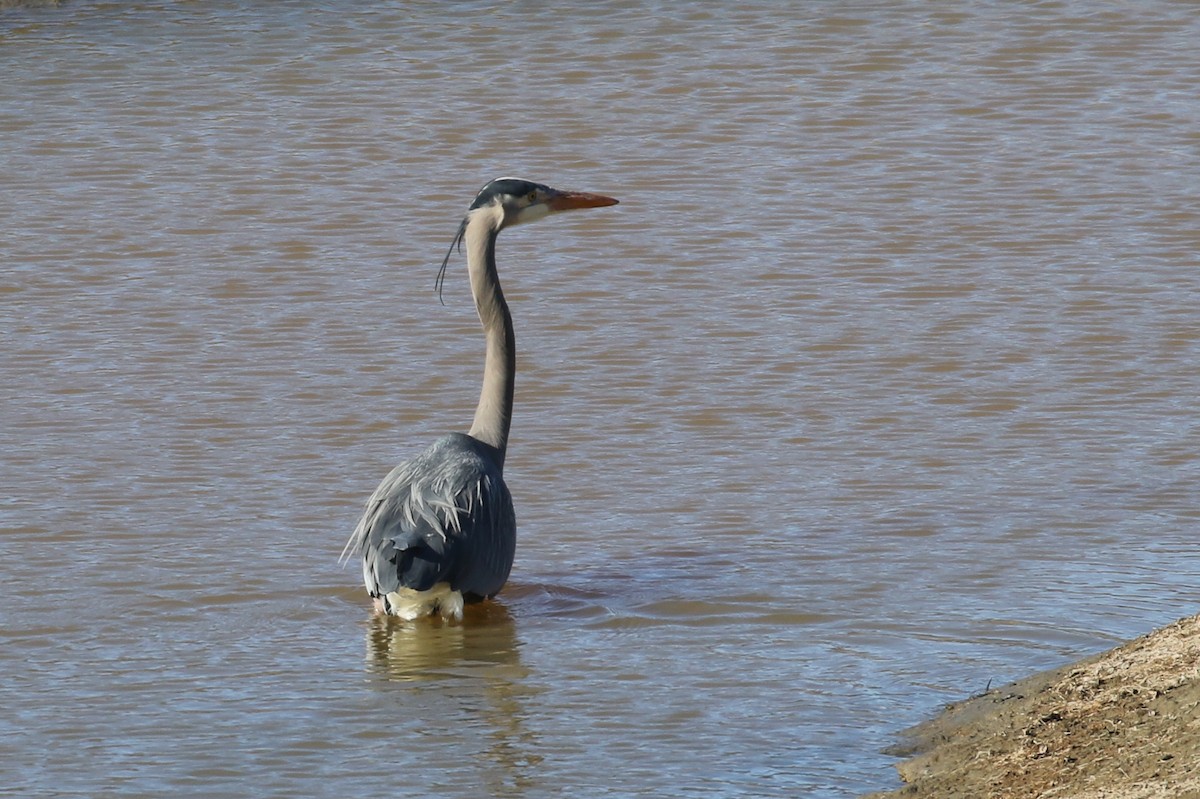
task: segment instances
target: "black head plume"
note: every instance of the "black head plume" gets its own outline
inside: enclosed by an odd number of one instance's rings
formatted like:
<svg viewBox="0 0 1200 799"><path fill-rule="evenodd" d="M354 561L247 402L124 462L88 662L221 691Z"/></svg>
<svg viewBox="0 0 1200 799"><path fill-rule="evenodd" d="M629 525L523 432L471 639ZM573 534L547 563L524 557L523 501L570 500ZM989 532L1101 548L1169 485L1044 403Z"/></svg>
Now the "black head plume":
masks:
<svg viewBox="0 0 1200 799"><path fill-rule="evenodd" d="M444 284L444 279L449 259L454 252L456 246L461 253L463 239L467 226L468 218L464 217L445 257L441 265L435 281L435 288L438 294L439 302L444 305L444 300L442 296L442 292Z"/></svg>

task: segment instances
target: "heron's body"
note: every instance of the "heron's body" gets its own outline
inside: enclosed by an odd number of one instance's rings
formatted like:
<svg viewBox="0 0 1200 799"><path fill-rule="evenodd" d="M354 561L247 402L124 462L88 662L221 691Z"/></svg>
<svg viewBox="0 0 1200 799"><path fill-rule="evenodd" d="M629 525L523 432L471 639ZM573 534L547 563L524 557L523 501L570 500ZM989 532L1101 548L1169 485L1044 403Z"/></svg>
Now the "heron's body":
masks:
<svg viewBox="0 0 1200 799"><path fill-rule="evenodd" d="M495 448L467 435L454 433L441 438L416 457L394 468L373 494L353 536L361 545L364 584L382 611L409 618L440 611L449 616L460 615L464 597L476 598L492 596L505 584L512 565L516 540L515 512Z"/></svg>
<svg viewBox="0 0 1200 799"><path fill-rule="evenodd" d="M416 457L396 467L377 487L342 555L361 553L364 584L382 612L411 619L432 613L461 618L464 600L489 597L501 590L513 565L517 527L511 497L502 476L511 419L515 371L515 337L510 314L497 277L494 255L496 236L507 226L537 219L556 211L611 205L618 201L598 195L560 191L528 181L506 178L488 183L477 196L460 227L454 244L465 244L472 291L487 343L483 385L470 433L445 435Z"/></svg>

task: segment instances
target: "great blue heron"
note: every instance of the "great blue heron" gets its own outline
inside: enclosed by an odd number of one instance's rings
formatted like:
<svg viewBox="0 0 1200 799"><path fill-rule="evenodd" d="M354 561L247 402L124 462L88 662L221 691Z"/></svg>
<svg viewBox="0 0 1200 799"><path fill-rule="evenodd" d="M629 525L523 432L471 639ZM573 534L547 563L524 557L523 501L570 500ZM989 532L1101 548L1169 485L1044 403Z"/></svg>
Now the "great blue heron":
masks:
<svg viewBox="0 0 1200 799"><path fill-rule="evenodd" d="M469 434L453 433L436 440L428 449L392 470L376 488L342 554L342 561L361 552L364 582L379 611L411 620L437 611L447 618L462 618L464 600L494 596L506 582L514 559L516 527L511 496L502 477L511 420L515 371L515 338L510 314L499 284L494 254L497 235L506 227L539 219L553 212L613 205L619 201L602 195L559 190L523 179L501 178L485 184L472 203L439 270L435 285L440 292L447 264L456 247L466 246L471 288L487 342L481 394Z"/></svg>

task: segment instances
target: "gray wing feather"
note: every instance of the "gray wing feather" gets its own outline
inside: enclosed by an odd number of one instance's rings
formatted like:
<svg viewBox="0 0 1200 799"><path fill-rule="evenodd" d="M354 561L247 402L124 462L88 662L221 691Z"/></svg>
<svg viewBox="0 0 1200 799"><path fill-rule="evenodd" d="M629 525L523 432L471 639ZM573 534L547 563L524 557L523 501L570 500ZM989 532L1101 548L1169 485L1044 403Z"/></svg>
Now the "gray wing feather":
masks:
<svg viewBox="0 0 1200 799"><path fill-rule="evenodd" d="M361 553L364 581L371 596L379 596L404 587L424 591L439 582L448 582L453 589L479 596L491 596L503 586L511 569L515 548L515 513L494 449L466 435L455 434L441 438L415 458L397 466L382 482L369 499L363 515L342 553L343 562L355 553Z"/></svg>

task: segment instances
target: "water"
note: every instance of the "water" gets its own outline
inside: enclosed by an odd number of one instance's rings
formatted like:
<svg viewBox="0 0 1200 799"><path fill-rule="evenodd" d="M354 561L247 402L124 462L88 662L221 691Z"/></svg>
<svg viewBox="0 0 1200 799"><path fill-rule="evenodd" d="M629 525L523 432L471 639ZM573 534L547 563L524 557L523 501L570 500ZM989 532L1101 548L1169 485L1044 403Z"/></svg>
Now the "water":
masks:
<svg viewBox="0 0 1200 799"><path fill-rule="evenodd" d="M1076 658L1196 610L1200 253L1200 24L1189 4L835 5L795 8L754 1L736 4L545 4L69 3L0 11L0 275L0 486L0 733L0 784L19 796L335 796L396 792L435 796L848 796L897 783L883 746L945 701ZM521 365L508 471L521 531L514 577L497 602L473 608L462 626L372 620L355 571L335 564L365 498L393 464L447 430L466 428L477 393L483 351L460 259L453 260L444 309L431 291L436 268L475 189L505 173L619 197L622 204L505 233L498 256L516 321Z"/></svg>

